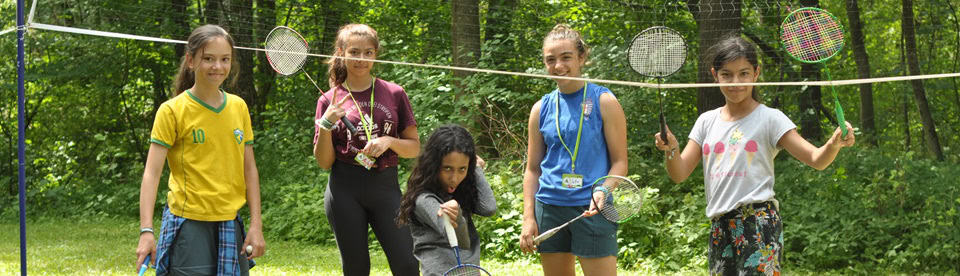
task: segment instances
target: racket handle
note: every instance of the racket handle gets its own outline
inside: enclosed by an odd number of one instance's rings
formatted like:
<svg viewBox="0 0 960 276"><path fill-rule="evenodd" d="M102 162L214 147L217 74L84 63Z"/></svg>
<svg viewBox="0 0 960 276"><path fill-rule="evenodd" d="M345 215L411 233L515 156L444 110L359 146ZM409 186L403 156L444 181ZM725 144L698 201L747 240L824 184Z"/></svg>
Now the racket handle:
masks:
<svg viewBox="0 0 960 276"><path fill-rule="evenodd" d="M151 256L147 255L144 260L141 266L138 274L139 276L143 276L149 267L150 257Z"/></svg>
<svg viewBox="0 0 960 276"><path fill-rule="evenodd" d="M551 237L557 233L563 227L561 226L562 227L557 227L549 230L535 237L533 241L534 245L538 245L543 241L550 238Z"/></svg>
<svg viewBox="0 0 960 276"><path fill-rule="evenodd" d="M347 128L351 135L354 134L356 134L357 130L353 124L348 120L344 117L341 117L340 120L345 126Z"/></svg>
<svg viewBox="0 0 960 276"><path fill-rule="evenodd" d="M660 138L664 141L664 145L669 145L669 141L667 139L666 126L665 117L662 113L659 115L660 131Z"/></svg>
<svg viewBox="0 0 960 276"><path fill-rule="evenodd" d="M841 129L842 133L841 134L841 139L846 138L848 131L843 110L838 99L835 98L835 107L838 121L838 125Z"/></svg>
<svg viewBox="0 0 960 276"><path fill-rule="evenodd" d="M455 230L453 226L451 225L449 217L447 214L444 214L441 219L450 245L452 247L456 247L458 246L458 242Z"/></svg>

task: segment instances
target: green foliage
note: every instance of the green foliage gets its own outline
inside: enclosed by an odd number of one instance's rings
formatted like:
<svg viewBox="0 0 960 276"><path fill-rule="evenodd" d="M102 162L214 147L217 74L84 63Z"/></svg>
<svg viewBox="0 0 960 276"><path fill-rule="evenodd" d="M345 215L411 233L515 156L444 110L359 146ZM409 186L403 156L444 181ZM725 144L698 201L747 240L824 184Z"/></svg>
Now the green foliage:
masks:
<svg viewBox="0 0 960 276"><path fill-rule="evenodd" d="M777 167L777 196L783 206L787 268L814 271L850 271L862 273L893 271L947 273L960 271L960 193L957 145L960 141L960 91L957 79L932 79L924 82L947 162L929 161L910 82L874 84L878 147L862 144L842 151L836 162L824 171L815 171L781 152ZM179 58L171 45L33 30L27 36L27 172L29 217L136 217L140 183L154 111L165 98ZM517 248L522 210L522 174L525 161L527 122L531 105L556 87L550 79L478 73L458 79L448 70L377 63L373 74L405 87L415 111L420 137L426 137L440 124L457 123L468 127L477 139L482 154L490 163L487 176L497 194L499 212L491 218L477 218L486 256L494 260L516 260L517 267L537 267L535 256L522 254ZM636 75L626 64L625 49L633 35L654 23L675 27L690 43L688 62L668 83L696 83L699 52L698 25L680 1L551 1L517 1L512 8L491 9L495 1L481 1L481 53L475 53L477 68L542 74L541 47L543 37L555 23L567 23L582 32L593 51L584 75L593 78L654 82ZM333 238L324 213L323 196L328 175L316 166L312 153L313 120L318 93L302 74L279 78L255 68L261 109L252 109L267 238L332 246ZM662 156L652 145L652 136L658 129L656 114L659 105L653 89L609 85L627 115L630 174L648 193L640 216L619 228L620 267L657 275L704 269L708 230L700 169L677 185L664 176ZM313 46L330 42L325 20L369 23L380 32L383 48L380 59L440 65L451 64L450 1L350 1L334 3L337 19L323 4L277 1L276 23L297 27ZM118 11L165 10L169 3L162 1L56 1L42 1L36 22L180 39L187 33L172 17L134 24L103 10ZM958 72L957 4L947 1L916 1L919 52L924 73ZM861 14L873 76L903 76L899 5L861 0ZM16 101L0 101L0 218L9 222L17 217ZM698 115L694 89L663 91L668 124L678 137L685 137ZM778 9L753 9L764 2L744 1L743 28L776 48ZM794 120L811 111L795 107L804 87L762 87L765 104L778 106ZM777 64L768 52L763 54L763 81L800 80L796 63ZM835 79L857 79L852 47L827 63ZM856 85L836 87L851 122L860 122L859 94ZM15 47L1 47L0 76L15 76ZM322 59L311 57L303 68L324 86L325 70ZM15 81L0 82L0 97L16 99ZM825 7L845 19L845 7L839 2L821 1ZM401 160L399 181L403 187L413 160ZM13 12L2 12L2 31L13 26ZM161 180L156 209L164 202L166 179ZM15 45L14 33L0 37L5 45ZM824 117L820 123L827 132L833 128ZM12 11L12 2L6 0L0 7ZM203 19L194 18L184 24L199 25ZM313 48L312 52L328 54L330 49ZM202 13L193 3L189 15Z"/></svg>
<svg viewBox="0 0 960 276"><path fill-rule="evenodd" d="M842 153L833 165L823 172L812 171L794 160L778 163L778 196L781 200L784 218L786 258L804 268L837 269L851 267L868 271L879 265L902 271L941 271L958 269L960 234L957 230L960 223L960 186L956 181L960 176L960 171L957 167L920 158L913 151L901 156L882 155L869 148L855 148Z"/></svg>

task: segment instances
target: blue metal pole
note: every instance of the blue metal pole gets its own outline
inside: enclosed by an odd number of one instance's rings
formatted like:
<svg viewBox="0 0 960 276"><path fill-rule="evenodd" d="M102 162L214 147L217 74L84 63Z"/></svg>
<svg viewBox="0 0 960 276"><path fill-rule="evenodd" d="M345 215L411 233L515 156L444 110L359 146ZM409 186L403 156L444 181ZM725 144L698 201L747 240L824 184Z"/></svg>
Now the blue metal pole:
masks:
<svg viewBox="0 0 960 276"><path fill-rule="evenodd" d="M18 85L18 153L19 171L18 175L19 185L20 246L21 275L26 276L27 272L26 237L25 186L25 95L24 82L25 74L24 51L24 35L26 31L23 14L24 4L24 0L17 0L17 46L18 50L17 57Z"/></svg>

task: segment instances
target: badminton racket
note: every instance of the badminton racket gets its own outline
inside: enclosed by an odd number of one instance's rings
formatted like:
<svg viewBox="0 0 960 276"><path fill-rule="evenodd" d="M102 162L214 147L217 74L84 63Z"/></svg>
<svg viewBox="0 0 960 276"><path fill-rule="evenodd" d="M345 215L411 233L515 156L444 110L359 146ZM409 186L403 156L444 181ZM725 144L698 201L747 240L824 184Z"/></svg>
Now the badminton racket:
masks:
<svg viewBox="0 0 960 276"><path fill-rule="evenodd" d="M490 273L478 266L473 264L466 264L462 263L459 251L459 245L455 231L450 222L449 215L444 214L442 218L443 224L450 246L454 249L454 253L458 264L444 273L444 276L490 276Z"/></svg>
<svg viewBox="0 0 960 276"><path fill-rule="evenodd" d="M675 73L684 65L686 58L686 51L687 47L684 39L678 32L670 28L662 26L654 26L644 30L635 36L628 51L628 61L634 71L646 77L656 78L658 85L657 97L659 104L659 118L661 139L667 144L666 127L666 121L663 109L662 90L660 86L662 79Z"/></svg>
<svg viewBox="0 0 960 276"><path fill-rule="evenodd" d="M309 46L305 39L296 31L286 26L277 26L268 34L265 40L265 54L270 65L277 73L286 76L294 74L302 70L309 52ZM345 117L341 117L340 120L345 126L351 134L355 134L357 131L353 124ZM307 72L306 76L321 94L322 98L323 91ZM333 99L330 100L332 105Z"/></svg>
<svg viewBox="0 0 960 276"><path fill-rule="evenodd" d="M634 217L638 212L642 206L643 200L643 194L639 187L632 181L626 177L613 175L607 175L594 181L593 186L593 193L600 191L604 192L603 200L594 204L604 218L610 221L618 223L625 223ZM543 241L553 236L561 230L576 221L582 218L586 214L581 215L559 226L553 228L541 234L534 238L534 244L539 244ZM593 201L596 199L591 196Z"/></svg>
<svg viewBox="0 0 960 276"><path fill-rule="evenodd" d="M780 32L782 45L786 52L795 59L804 63L823 63L830 59L842 50L844 43L844 30L842 25L836 17L827 11L818 8L806 7L791 12L782 22ZM842 137L847 136L847 129L845 124L844 113L834 87L830 86L832 91L838 124L842 130ZM828 80L832 80L828 66L824 67Z"/></svg>

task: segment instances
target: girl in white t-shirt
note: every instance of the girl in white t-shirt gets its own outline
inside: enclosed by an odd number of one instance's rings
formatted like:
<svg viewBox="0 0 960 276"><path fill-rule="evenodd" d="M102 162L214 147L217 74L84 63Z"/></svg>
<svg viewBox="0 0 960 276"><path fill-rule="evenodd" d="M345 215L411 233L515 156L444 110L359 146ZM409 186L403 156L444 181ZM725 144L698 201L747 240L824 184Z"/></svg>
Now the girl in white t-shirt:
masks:
<svg viewBox="0 0 960 276"><path fill-rule="evenodd" d="M667 141L661 140L658 132L655 136L656 147L666 153L666 169L671 179L677 183L684 181L702 160L707 204L706 214L711 220L711 234L709 240L709 267L711 275L775 275L781 271L782 229L778 205L774 195L774 159L780 149L784 149L800 161L821 171L832 162L842 147L853 146L855 139L850 123L845 122L849 134L841 138L841 129L837 128L827 142L822 147L815 147L799 135L793 122L780 111L761 104L752 85L719 87L726 101L724 106L701 114L690 132L689 141L679 155L675 154L680 144L667 127ZM710 48L711 73L717 83L755 83L761 72L755 45L738 36L725 39Z"/></svg>

